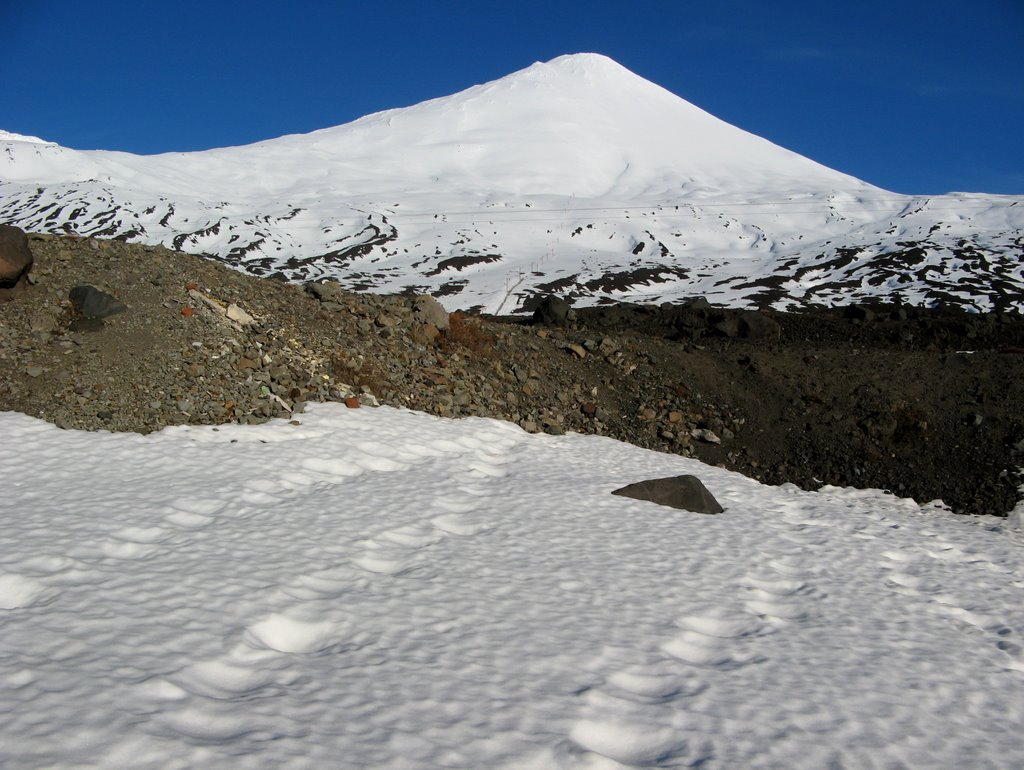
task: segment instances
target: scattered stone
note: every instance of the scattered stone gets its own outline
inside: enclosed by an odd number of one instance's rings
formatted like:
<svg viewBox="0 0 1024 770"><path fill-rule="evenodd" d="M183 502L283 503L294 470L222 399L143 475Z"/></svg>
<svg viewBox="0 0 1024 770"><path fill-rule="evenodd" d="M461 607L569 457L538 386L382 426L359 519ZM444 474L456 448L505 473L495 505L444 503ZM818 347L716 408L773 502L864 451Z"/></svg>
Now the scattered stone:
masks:
<svg viewBox="0 0 1024 770"><path fill-rule="evenodd" d="M581 345L574 343L569 343L565 345L565 349L566 349L573 353L577 358L581 359L585 359L587 354L585 349Z"/></svg>
<svg viewBox="0 0 1024 770"><path fill-rule="evenodd" d="M642 481L614 490L612 494L655 503L661 505L697 513L712 514L722 513L724 509L699 479L691 475L681 475L679 476Z"/></svg>
<svg viewBox="0 0 1024 770"><path fill-rule="evenodd" d="M420 323L414 323L410 331L410 339L415 343L420 345L429 346L435 345L441 332L433 323L425 322Z"/></svg>
<svg viewBox="0 0 1024 770"><path fill-rule="evenodd" d="M247 312L235 304L231 303L226 307L225 314L228 319L243 326L248 326L255 323L255 319Z"/></svg>
<svg viewBox="0 0 1024 770"><path fill-rule="evenodd" d="M694 428L690 435L694 438L701 441L712 444L720 444L722 439L711 430L706 428Z"/></svg>
<svg viewBox="0 0 1024 770"><path fill-rule="evenodd" d="M361 405L361 401L359 397L355 396L349 396L344 399L344 403L346 407L353 409L359 408Z"/></svg>
<svg viewBox="0 0 1024 770"><path fill-rule="evenodd" d="M33 332L40 333L51 333L57 330L58 324L57 320L52 313L44 312L37 312L32 314L30 321L30 328Z"/></svg>

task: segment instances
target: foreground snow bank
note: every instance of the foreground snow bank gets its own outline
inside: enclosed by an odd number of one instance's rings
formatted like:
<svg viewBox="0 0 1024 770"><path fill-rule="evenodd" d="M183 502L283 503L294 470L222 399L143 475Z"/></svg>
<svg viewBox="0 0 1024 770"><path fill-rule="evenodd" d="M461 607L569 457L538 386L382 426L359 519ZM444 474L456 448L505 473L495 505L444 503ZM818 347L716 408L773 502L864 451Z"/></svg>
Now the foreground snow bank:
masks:
<svg viewBox="0 0 1024 770"><path fill-rule="evenodd" d="M0 414L0 473L7 482L0 504L0 762L4 767L607 768L625 765L731 767L1004 767L1024 765L1024 656L1024 555L1019 544L988 524L870 491L767 488L734 473L596 437L530 435L509 424L479 419L447 421L411 412L314 406L294 424L173 428L148 436L66 432L16 413ZM608 494L631 481L683 473L698 475L727 510L719 516L691 514Z"/></svg>

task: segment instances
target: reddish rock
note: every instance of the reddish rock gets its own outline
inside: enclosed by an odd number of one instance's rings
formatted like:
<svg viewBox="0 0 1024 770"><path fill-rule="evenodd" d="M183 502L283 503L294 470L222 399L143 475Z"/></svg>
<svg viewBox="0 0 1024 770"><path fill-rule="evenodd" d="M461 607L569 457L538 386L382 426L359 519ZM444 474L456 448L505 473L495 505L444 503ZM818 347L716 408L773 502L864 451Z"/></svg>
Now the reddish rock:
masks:
<svg viewBox="0 0 1024 770"><path fill-rule="evenodd" d="M354 409L361 407L361 402L359 398L355 396L348 396L344 401L346 407Z"/></svg>
<svg viewBox="0 0 1024 770"><path fill-rule="evenodd" d="M10 299L26 285L28 275L33 263L33 256L29 248L27 235L20 228L9 225L0 225L0 302Z"/></svg>

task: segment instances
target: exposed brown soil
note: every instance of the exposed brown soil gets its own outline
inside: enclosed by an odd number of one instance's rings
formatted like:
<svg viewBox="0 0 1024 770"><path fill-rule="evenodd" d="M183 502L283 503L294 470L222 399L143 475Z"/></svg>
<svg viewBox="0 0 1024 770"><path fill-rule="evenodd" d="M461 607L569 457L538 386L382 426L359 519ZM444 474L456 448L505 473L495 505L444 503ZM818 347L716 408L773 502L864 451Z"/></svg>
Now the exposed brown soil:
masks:
<svg viewBox="0 0 1024 770"><path fill-rule="evenodd" d="M288 418L310 400L341 400L361 392L363 405L379 401L451 417L475 415L511 420L530 430L592 432L722 465L771 483L791 482L812 489L828 484L883 488L922 502L940 499L959 512L1005 514L1017 503L1024 459L1024 321L1019 314L978 315L888 307L823 310L798 314L763 313L769 324L745 339L728 312L698 304L662 308L619 306L583 310L565 326L539 327L519 321L453 316L451 331L434 342L417 319L412 298L351 294L327 285L314 294L297 286L245 276L212 262L162 249L119 242L32 236L34 284L0 308L0 409L23 411L68 428L150 431L165 425ZM77 317L68 299L70 288L86 282L118 297L129 310L99 322ZM217 304L235 303L255 318L253 325L232 324L215 311Z"/></svg>

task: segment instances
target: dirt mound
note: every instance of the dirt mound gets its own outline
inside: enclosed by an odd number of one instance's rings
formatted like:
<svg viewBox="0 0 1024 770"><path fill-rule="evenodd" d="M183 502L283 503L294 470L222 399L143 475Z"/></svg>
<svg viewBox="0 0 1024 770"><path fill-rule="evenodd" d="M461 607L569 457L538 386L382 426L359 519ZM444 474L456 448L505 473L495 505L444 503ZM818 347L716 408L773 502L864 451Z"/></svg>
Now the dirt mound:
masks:
<svg viewBox="0 0 1024 770"><path fill-rule="evenodd" d="M255 422L299 413L308 400L378 401L452 417L475 415L511 420L532 431L596 433L722 465L770 483L792 482L810 490L828 484L883 488L922 501L940 499L959 512L1006 514L1017 502L1024 451L1024 321L1019 314L981 315L882 305L791 313L728 311L700 301L681 306L655 307L626 305L576 310L557 327L453 314L447 332L425 334L414 297L353 294L329 284L314 290L239 274L218 264L164 249L110 241L32 235L33 284L0 309L0 409L20 410L65 427L145 432L180 423ZM72 287L92 285L123 302L127 311L101 319L80 317L69 298Z"/></svg>

